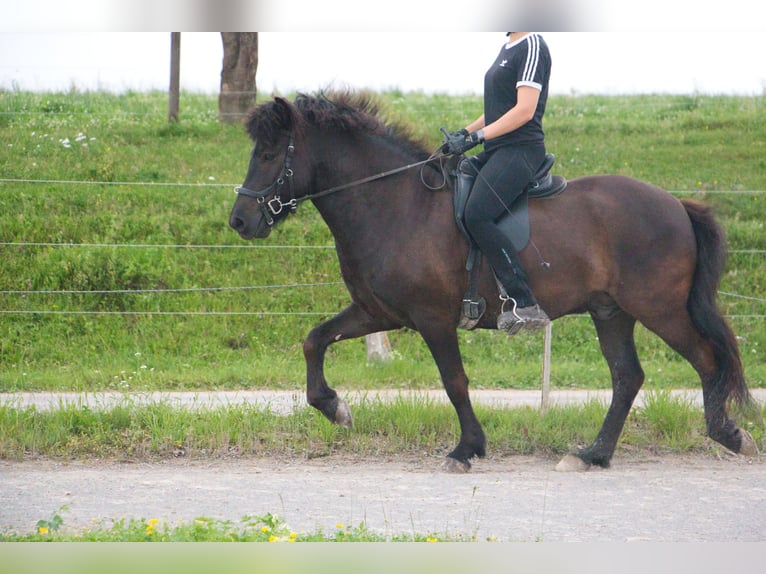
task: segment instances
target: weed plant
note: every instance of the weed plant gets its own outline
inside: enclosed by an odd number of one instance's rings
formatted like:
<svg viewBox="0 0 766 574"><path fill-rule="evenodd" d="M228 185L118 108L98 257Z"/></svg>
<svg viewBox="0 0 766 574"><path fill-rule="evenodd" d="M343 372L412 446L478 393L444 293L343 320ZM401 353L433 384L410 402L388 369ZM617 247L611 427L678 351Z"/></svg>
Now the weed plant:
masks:
<svg viewBox="0 0 766 574"><path fill-rule="evenodd" d="M277 514L268 513L260 516L245 516L238 522L201 516L188 523L181 521L175 524L168 524L155 518L145 519L117 519L108 524L98 522L88 527L77 529L67 527L65 521L67 507L62 507L48 519L39 519L35 533L0 532L0 542L257 542L280 543L315 542L447 542L476 541L457 534L405 534L389 534L368 529L364 522L356 526L337 524L335 531L294 532Z"/></svg>

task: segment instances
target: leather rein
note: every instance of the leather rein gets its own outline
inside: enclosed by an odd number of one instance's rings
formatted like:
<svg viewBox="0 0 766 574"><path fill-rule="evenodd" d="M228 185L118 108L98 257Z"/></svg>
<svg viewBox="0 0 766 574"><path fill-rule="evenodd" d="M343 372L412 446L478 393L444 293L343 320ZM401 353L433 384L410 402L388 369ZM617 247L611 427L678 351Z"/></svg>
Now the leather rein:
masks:
<svg viewBox="0 0 766 574"><path fill-rule="evenodd" d="M427 159L356 180L315 193L302 196L298 198L292 198L285 202L281 200L280 191L287 184L288 191L292 193L292 180L294 173L291 167L292 161L295 151L294 138L291 133L288 143L282 170L280 174L271 185L259 191L255 191L242 186L235 188L235 193L256 199L269 227L275 225L275 219L287 206L294 213L299 203L329 195L344 190L380 179L417 167L424 165L432 161L445 157L449 154L440 153L440 149L435 152ZM266 201L267 196L274 194L271 200Z"/></svg>

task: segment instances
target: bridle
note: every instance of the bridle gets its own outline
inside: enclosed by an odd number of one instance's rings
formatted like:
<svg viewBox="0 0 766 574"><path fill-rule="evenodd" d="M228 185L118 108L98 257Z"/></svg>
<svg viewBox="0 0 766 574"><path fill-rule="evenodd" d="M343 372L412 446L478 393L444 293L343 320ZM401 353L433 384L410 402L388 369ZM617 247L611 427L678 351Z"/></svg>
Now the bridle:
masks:
<svg viewBox="0 0 766 574"><path fill-rule="evenodd" d="M412 168L424 165L435 160L440 160L448 155L441 152L440 148L432 154L427 159L373 175L315 193L302 196L298 198L293 197L284 203L281 199L280 192L284 185L287 184L290 195L292 195L292 180L294 173L290 166L295 152L294 137L291 132L289 139L282 170L280 174L271 185L259 191L254 191L243 186L235 188L235 193L256 199L259 206L269 227L274 226L276 222L274 218L283 213L284 208L288 207L294 213L297 209L298 204L305 201L318 198L353 187L381 179ZM266 202L266 197L273 194L273 198ZM441 187L447 184L445 176L445 182Z"/></svg>
<svg viewBox="0 0 766 574"><path fill-rule="evenodd" d="M293 198L286 202L282 202L280 192L283 186L287 183L289 192L292 192L292 179L295 172L290 168L295 150L293 135L291 133L288 143L282 170L280 174L271 185L259 191L253 191L243 186L235 188L235 192L239 195L244 195L256 199L259 206L269 227L275 225L275 220L272 215L275 217L281 214L285 207L289 207L293 213L297 210L298 199ZM266 202L266 197L273 194L274 197Z"/></svg>

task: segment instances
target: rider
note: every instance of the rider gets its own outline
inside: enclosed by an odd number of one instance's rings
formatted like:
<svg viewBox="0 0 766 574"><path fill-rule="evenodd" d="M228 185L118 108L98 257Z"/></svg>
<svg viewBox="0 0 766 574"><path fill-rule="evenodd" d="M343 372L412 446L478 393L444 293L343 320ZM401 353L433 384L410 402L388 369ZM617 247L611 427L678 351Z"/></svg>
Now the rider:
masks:
<svg viewBox="0 0 766 574"><path fill-rule="evenodd" d="M511 299L512 308L502 312L497 321L498 328L513 336L522 329L535 330L543 327L551 320L538 305L528 285L528 279L519 262L519 257L512 244L496 223L522 193L546 157L542 120L547 101L551 59L547 45L539 34L524 32L509 32L507 42L486 74L484 82L484 113L462 130L449 134L442 149L445 153L461 154L483 142L484 150L475 156L461 160L458 169L457 185L473 185L465 209L464 223L475 242L488 259L498 279Z"/></svg>

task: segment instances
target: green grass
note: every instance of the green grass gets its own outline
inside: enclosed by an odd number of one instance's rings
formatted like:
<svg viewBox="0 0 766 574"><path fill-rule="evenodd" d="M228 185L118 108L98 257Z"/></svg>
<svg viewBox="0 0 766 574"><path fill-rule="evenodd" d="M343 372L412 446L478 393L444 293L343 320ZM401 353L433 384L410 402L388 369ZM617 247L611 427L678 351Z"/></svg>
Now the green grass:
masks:
<svg viewBox="0 0 766 574"><path fill-rule="evenodd" d="M345 307L349 299L342 285L330 235L312 205L305 205L266 241L245 244L226 224L234 196L230 187L243 179L251 143L239 127L218 124L216 97L183 93L181 122L168 126L164 93L105 94L75 91L50 95L0 90L0 171L4 178L108 182L187 183L181 187L0 182L0 242L96 244L100 247L68 247L0 245L0 311L0 347L0 391L41 390L110 390L300 388L305 378L301 345L309 328ZM623 173L701 198L714 205L727 231L733 252L721 290L753 299L722 295L721 304L737 332L750 385L766 387L764 295L766 256L741 250L766 249L766 194L716 192L766 188L766 98L695 96L552 96L546 122L548 149L558 156L556 171L569 178L600 172ZM417 334L406 330L390 334L397 358L387 365L366 365L363 339L332 346L326 367L332 384L341 388L436 387L440 385L434 362ZM510 342L500 334L461 333L463 356L474 388L532 388L540 383L542 336ZM610 376L599 352L594 329L586 317L570 317L554 324L552 384L554 388L607 388ZM479 97L389 93L380 94L390 116L407 123L434 148L440 142L439 125L458 126L480 113ZM692 368L654 336L639 328L637 338L649 389L698 386ZM218 248L127 247L123 245L224 245ZM221 290L225 287L279 287Z"/></svg>
<svg viewBox="0 0 766 574"><path fill-rule="evenodd" d="M356 427L350 430L333 425L314 409L303 407L288 415L279 415L268 410L239 405L210 409L179 407L164 403L141 405L128 398L120 405L106 409L95 409L69 404L50 410L0 406L0 459L23 459L29 456L120 459L118 460L176 458L202 459L233 455L240 456L316 458L338 454L372 458L429 453L446 456L458 441L458 422L450 404L435 403L424 397L400 397L392 401L363 400L351 405ZM592 443L606 414L606 405L594 400L583 405L553 407L543 414L531 407L504 409L476 406L476 413L484 428L489 452L494 456L535 455L557 457L569 451L576 445ZM705 437L704 417L701 410L665 392L648 393L646 405L632 410L619 447L680 453L715 448ZM760 444L763 435L762 412L755 412L740 421Z"/></svg>

